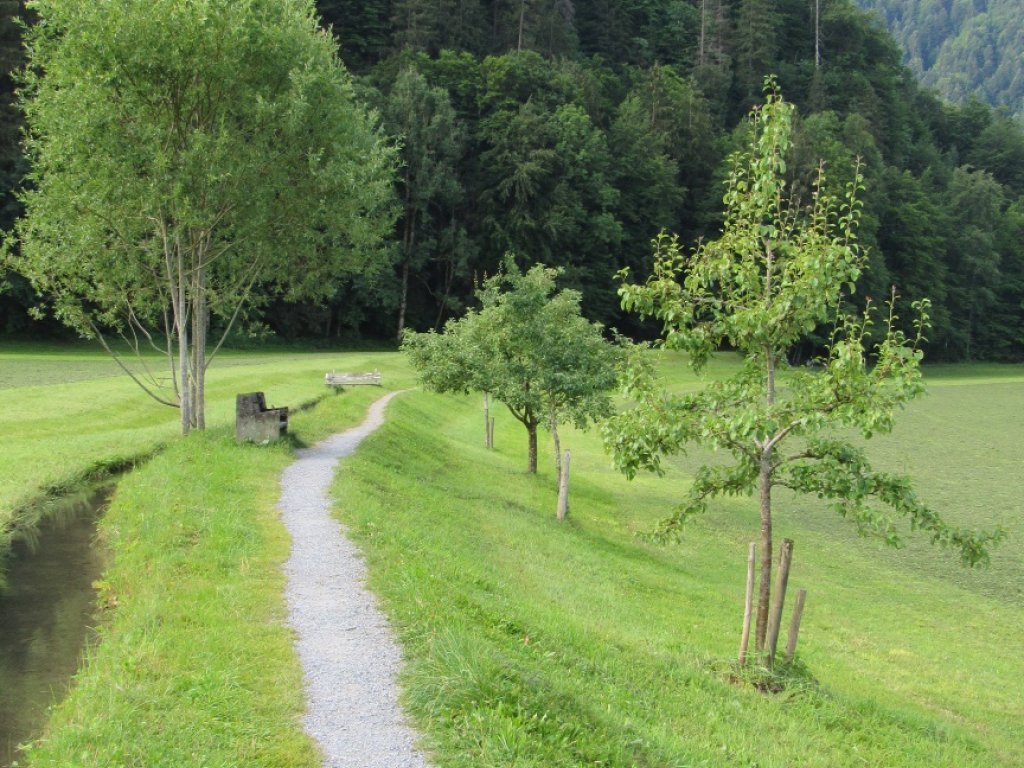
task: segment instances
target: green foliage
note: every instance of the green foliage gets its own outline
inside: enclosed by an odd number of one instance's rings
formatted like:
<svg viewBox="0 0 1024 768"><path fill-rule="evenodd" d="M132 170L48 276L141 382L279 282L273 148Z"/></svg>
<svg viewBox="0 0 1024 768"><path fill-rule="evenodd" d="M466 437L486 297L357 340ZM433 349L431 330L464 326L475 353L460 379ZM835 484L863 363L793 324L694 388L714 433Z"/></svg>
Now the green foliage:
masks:
<svg viewBox="0 0 1024 768"><path fill-rule="evenodd" d="M546 420L554 430L559 422L570 422L581 428L612 413L610 391L615 385L619 350L604 339L601 326L589 322L580 315L580 293L567 289L555 291L557 271L537 264L523 274L509 258L502 273L486 281L478 294L482 307L457 320L449 321L443 333L407 333L403 345L425 388L437 392L485 392L505 404L511 414L527 428L530 448L529 470L536 473L536 428Z"/></svg>
<svg viewBox="0 0 1024 768"><path fill-rule="evenodd" d="M622 264L635 269L645 260L651 238L663 228L684 231L698 227L705 184L701 181L714 166L717 150L710 142L712 120L708 103L692 81L684 80L673 68L657 66L636 75L637 81L620 103L609 131L610 147L615 158L615 174L619 197L616 213L623 227ZM687 189L683 178L694 188Z"/></svg>
<svg viewBox="0 0 1024 768"><path fill-rule="evenodd" d="M87 336L112 328L144 340L165 337L176 377L162 398L181 407L183 430L203 425L203 380L211 355L205 342L211 315L229 330L240 313L272 294L313 299L330 295L333 281L343 273L374 268L377 242L391 222L391 153L381 142L368 115L356 102L330 36L316 30L311 4L303 1L234 3L222 0L130 2L112 8L63 0L39 0L31 5L42 21L30 27L23 95L28 127L26 146L33 169L22 197L27 213L16 228L21 247L12 262L50 302L57 317Z"/></svg>
<svg viewBox="0 0 1024 768"><path fill-rule="evenodd" d="M463 193L432 199L418 229L407 288L407 324L419 330L438 327L469 305L481 276L495 273L506 249L565 270L565 284L581 291L584 315L644 339L656 329L624 314L610 289L610 275L627 265L643 279L649 240L662 228L679 233L684 247L716 236L733 130L756 98L763 75L773 71L798 109L788 179L801 199L810 200L819 159L824 159L837 195L852 178L857 156L866 186L858 234L870 266L857 281L858 296L886 296L897 286L901 330L912 335L910 303L929 296L933 329L923 347L936 359L993 359L1020 359L1017 330L1024 321L1018 275L1024 267L1024 244L1012 238L1014 206L1024 193L1024 134L1018 120L970 99L960 107L942 103L901 64L901 49L874 17L850 0L764 2L760 0L599 0L583 3L317 0L324 24L331 25L349 67L366 77L356 88L381 109L411 68L423 75L432 102L450 101L462 140L457 154L440 153L432 184ZM385 270L322 281L324 307L274 298L263 313L267 326L284 336L393 338L404 282ZM963 239L949 208L954 170L966 166L989 173L1002 187L1003 206L984 236L998 241L999 287L983 310L972 313L961 292ZM981 47L985 59L964 61L964 71L1016 65L1000 52L1012 49L1018 25L1006 22L1006 0L986 5L917 0L879 0L901 24L899 39L934 49L940 38L919 39L976 17L1000 21ZM50 331L28 320L24 308L38 302L29 283L12 273L10 292L0 296L0 324L11 331ZM826 337L817 332L804 336L795 357L821 353ZM19 128L13 117L0 134L11 138L11 169L24 168L13 143ZM12 57L18 56L17 28L8 25L0 33ZM409 252L392 243L389 254Z"/></svg>
<svg viewBox="0 0 1024 768"><path fill-rule="evenodd" d="M403 207L401 222L401 292L397 336L400 341L405 326L410 278L425 279L429 262L433 262L433 272L452 273L466 257L458 246L465 243L465 231L455 220L454 211L461 200L463 191L455 172L455 165L462 155L464 135L445 89L430 86L422 74L410 67L399 75L385 103L384 116L387 128L401 143L401 161L398 195ZM445 308L450 285L443 295L436 297L441 313Z"/></svg>
<svg viewBox="0 0 1024 768"><path fill-rule="evenodd" d="M727 344L745 356L742 370L730 379L714 381L696 393L679 396L663 392L644 371L629 378L627 391L639 404L609 420L603 431L616 465L632 478L641 468L660 472L662 456L680 453L692 443L728 452L735 463L702 467L677 511L660 527L661 536L678 537L682 523L716 496L758 493L761 529L761 573L757 618L757 650L776 651L764 647L771 586L773 488L781 487L827 499L864 534L878 534L892 545L899 544L894 516L908 519L912 528L924 530L934 542L956 549L966 566L988 561L988 547L1002 535L955 530L919 501L907 478L875 471L843 434L852 427L866 438L892 431L897 410L922 392L919 345L928 325L927 300L915 304L914 335L909 338L896 326L894 296L881 333L873 330L870 304L860 319L840 309L843 290L851 291L865 262L854 237L861 207L856 197L860 179L856 175L843 198L834 198L820 178L807 208L795 203L785 177L793 110L768 83L766 103L752 113L748 149L731 156L722 233L685 256L674 236L656 238L654 274L645 284L624 284L620 290L624 307L662 321L665 347L686 351L695 370L701 370L717 347ZM786 353L801 337L831 319L835 326L818 370L786 370Z"/></svg>
<svg viewBox="0 0 1024 768"><path fill-rule="evenodd" d="M903 47L906 61L927 86L938 89L947 99L958 103L976 97L994 106L1005 106L1019 116L1024 115L1021 105L1024 94L1021 57L1024 52L1024 30L1020 23L1020 5L1014 0L989 0L985 2L939 2L935 0L858 0L859 6L877 11L884 19L890 31Z"/></svg>

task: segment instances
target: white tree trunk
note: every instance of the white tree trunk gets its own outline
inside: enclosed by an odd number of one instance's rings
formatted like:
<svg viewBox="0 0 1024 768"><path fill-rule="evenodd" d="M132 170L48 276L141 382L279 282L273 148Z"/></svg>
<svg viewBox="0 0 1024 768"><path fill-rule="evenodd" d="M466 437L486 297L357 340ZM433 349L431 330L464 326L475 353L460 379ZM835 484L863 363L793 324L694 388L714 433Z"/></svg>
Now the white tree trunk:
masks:
<svg viewBox="0 0 1024 768"><path fill-rule="evenodd" d="M557 513L557 519L560 521L564 520L568 513L568 492L570 461L571 458L570 451L566 450L564 456L564 460L560 462L559 487Z"/></svg>

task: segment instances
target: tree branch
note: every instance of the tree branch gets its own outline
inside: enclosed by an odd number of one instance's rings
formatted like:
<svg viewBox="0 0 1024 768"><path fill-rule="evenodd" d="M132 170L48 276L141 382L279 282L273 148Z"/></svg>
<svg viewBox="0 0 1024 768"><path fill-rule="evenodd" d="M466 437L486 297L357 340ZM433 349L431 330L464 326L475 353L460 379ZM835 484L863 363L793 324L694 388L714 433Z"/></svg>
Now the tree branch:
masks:
<svg viewBox="0 0 1024 768"><path fill-rule="evenodd" d="M91 319L87 318L89 324L92 331L105 349L111 356L118 365L144 392L159 403L172 407L178 408L180 405L162 398L145 385L123 362L120 357L107 343L105 338Z"/></svg>

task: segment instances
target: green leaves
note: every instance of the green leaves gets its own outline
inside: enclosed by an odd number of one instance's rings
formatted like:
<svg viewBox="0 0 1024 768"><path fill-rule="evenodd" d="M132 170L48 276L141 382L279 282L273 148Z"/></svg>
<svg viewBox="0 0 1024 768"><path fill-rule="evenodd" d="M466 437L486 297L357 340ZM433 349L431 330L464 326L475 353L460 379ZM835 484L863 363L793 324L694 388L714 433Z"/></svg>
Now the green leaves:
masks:
<svg viewBox="0 0 1024 768"><path fill-rule="evenodd" d="M601 326L588 321L579 314L580 293L570 290L556 291L555 280L560 272L537 264L522 274L509 255L503 272L485 282L478 294L482 308L446 325L444 333L407 333L403 345L424 386L436 392L486 392L505 404L529 431L552 413L559 422L568 421L582 428L612 413L610 393L617 381L617 372L628 348L624 339L618 347L605 340Z"/></svg>
<svg viewBox="0 0 1024 768"><path fill-rule="evenodd" d="M898 518L904 518L910 529L925 532L931 542L956 551L965 566L974 566L988 562L990 548L1004 538L1004 532L974 532L950 527L918 498L908 477L874 471L864 452L843 440L832 438L817 438L810 441L801 457L781 472L776 484L831 501L834 509L843 517L853 522L862 535L879 537L891 546L900 547L902 540L897 524Z"/></svg>
<svg viewBox="0 0 1024 768"><path fill-rule="evenodd" d="M350 79L338 60L333 39L316 27L312 2L305 0L126 0L116 3L82 3L69 0L38 0L32 5L41 20L26 32L29 62L23 74L22 102L27 119L26 147L33 169L21 198L27 212L16 228L21 250L13 265L52 301L57 316L83 333L114 328L134 338L177 340L181 372L173 396L192 388L201 416L208 316L220 317L229 330L244 309L271 297L319 299L334 293L334 281L355 270L371 274L381 264L380 237L391 228L394 212L391 186L394 155L374 129L374 119L354 100Z"/></svg>
<svg viewBox="0 0 1024 768"><path fill-rule="evenodd" d="M864 534L877 535L896 546L899 542L893 515L930 534L934 542L956 549L967 565L982 563L1000 534L954 531L915 497L908 479L873 471L862 452L834 435L853 427L866 438L892 431L897 411L924 390L919 366L930 305L926 299L913 303L912 338L900 330L895 291L879 329L870 298L861 316L849 315L840 305L842 290L851 288L865 267L855 234L861 211L859 169L841 199L830 194L821 169L809 204L803 207L792 197L785 174L793 110L768 79L765 104L751 113L748 149L732 155L724 202L726 207L722 235L684 254L676 237L663 233L654 239L654 272L644 284L623 283L618 290L624 308L662 321L664 347L686 351L694 369L701 369L714 351L727 344L746 357L742 371L728 380L712 382L699 392L681 398L660 391L650 376L633 376L628 393L637 404L609 421L603 432L616 466L630 478L642 469L661 473L663 456L682 452L692 443L732 454L733 465L702 468L678 510L658 529L661 536L675 536L687 516L702 511L715 495L760 492L762 526L771 522L771 488L780 485L827 499ZM812 369L789 368L785 356L791 346L830 320L833 328L825 352Z"/></svg>

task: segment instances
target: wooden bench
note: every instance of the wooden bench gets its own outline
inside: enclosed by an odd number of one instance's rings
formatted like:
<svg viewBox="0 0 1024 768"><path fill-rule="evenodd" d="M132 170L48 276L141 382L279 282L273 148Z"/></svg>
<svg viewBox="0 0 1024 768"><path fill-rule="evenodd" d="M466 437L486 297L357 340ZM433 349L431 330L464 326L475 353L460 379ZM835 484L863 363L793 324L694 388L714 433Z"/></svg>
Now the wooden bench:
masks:
<svg viewBox="0 0 1024 768"><path fill-rule="evenodd" d="M337 373L333 371L325 375L325 385L338 389L348 386L370 385L375 386L381 386L381 375L379 371L360 373Z"/></svg>

